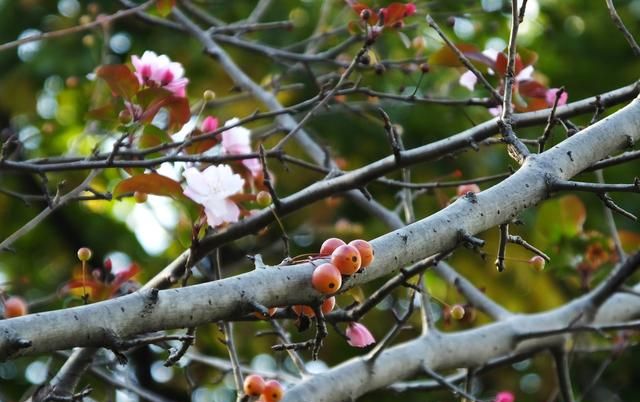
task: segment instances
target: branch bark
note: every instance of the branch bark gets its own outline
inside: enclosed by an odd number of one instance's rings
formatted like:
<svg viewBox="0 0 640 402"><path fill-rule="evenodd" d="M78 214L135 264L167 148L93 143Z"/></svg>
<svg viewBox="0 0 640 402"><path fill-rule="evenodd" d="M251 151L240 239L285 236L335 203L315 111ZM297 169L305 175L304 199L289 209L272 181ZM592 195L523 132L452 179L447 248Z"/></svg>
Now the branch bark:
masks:
<svg viewBox="0 0 640 402"><path fill-rule="evenodd" d="M216 282L157 292L147 290L112 300L74 308L30 315L0 322L0 359L4 360L23 355L30 355L79 346L98 346L109 345L115 337L123 338L142 333L165 329L189 327L219 320L228 320L253 310L253 303L269 306L300 304L312 304L321 296L309 285L313 267L310 263L291 266L279 266L258 270ZM382 236L372 241L376 254L376 260L368 269L348 283L353 286L387 275L423 258L454 247L459 243L459 232L475 234L515 218L521 212L548 197L547 178L568 179L584 170L592 164L640 139L640 102L635 100L624 108L539 155L531 155L520 170L496 186L477 194L473 201L463 196L448 207L415 223Z"/></svg>

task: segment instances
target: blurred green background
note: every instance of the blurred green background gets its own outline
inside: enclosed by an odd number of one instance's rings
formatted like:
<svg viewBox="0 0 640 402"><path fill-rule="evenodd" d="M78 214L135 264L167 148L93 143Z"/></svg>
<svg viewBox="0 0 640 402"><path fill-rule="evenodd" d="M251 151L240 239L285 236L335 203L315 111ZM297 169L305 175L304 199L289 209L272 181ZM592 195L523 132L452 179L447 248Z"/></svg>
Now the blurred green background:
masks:
<svg viewBox="0 0 640 402"><path fill-rule="evenodd" d="M86 155L96 146L106 150L118 135L86 120L86 111L107 102L108 92L93 80L93 70L100 64L129 62L130 56L152 50L184 64L190 82L187 91L193 105L208 88L221 99L237 94L231 81L213 60L203 55L200 44L182 34L128 17L109 26L0 52L0 134L3 141L14 133L24 143L20 159L67 155ZM0 254L0 280L6 295L20 295L32 303L30 311L45 311L79 303L78 299L60 294L60 289L78 270L75 250L84 245L94 249L93 266L110 257L116 270L135 262L143 269L136 279L143 283L189 246L191 211L171 200L151 196L147 203L94 201L66 206L13 245L13 250ZM589 252L612 253L600 203L596 196L580 194L576 198L552 199L520 216L524 224L511 229L547 252L553 259L544 272L535 272L526 262L532 254L509 245L507 271L499 275L493 266L498 228L479 235L486 240L486 260L467 250L457 251L450 262L490 296L516 312L536 312L559 306L584 291L578 267L592 261ZM565 86L572 101L614 89L637 81L640 63L609 19L604 1L558 0L528 0L528 14L521 29L519 46L537 51L536 77L551 87ZM491 117L483 107L451 107L372 100L355 95L314 117L307 126L309 132L352 170L390 154L376 107L377 101L401 127L404 143L408 149L455 134ZM427 48L405 47L401 34L387 31L374 47L375 57L393 60L428 56L442 45L436 34L425 25L424 15L429 12L457 42L474 43L479 49L504 47L508 34L509 6L505 0L417 1L418 15L407 19L403 33L410 42L422 36ZM127 367L107 366L114 374L175 400L232 401L234 384L230 375L191 361L187 369L161 367L167 352L145 348L133 354ZM638 340L631 334L629 339L585 336L575 347L583 351L592 347L599 352L573 354L571 367L577 394L590 384L603 361L610 365L583 401L639 400L640 392L634 382L640 354L632 348L614 355L613 345L631 346ZM292 239L292 255L316 252L324 239L331 236L372 239L388 231L384 225L346 200L334 198L316 203L282 220ZM62 29L119 9L115 1L0 0L0 44L34 32ZM501 390L513 390L519 402L550 401L556 387L550 356L546 353L483 375L478 379L479 395L488 398ZM464 179L501 173L515 166L501 146L493 146L414 166L411 170L414 182L455 180L458 169ZM283 48L306 38L315 30L322 0L276 0L261 21L292 20L295 28L245 34L244 38ZM224 46L241 68L259 83L305 84L277 95L283 104L291 105L318 94L316 86L305 71L282 76L284 66L248 51ZM0 364L0 400L13 401L51 376L64 360L59 355L20 359ZM221 249L226 276L252 269L246 254L262 253L268 263L277 263L283 258L278 226L271 226L266 233L241 239ZM293 370L285 354L269 352L274 336L253 337L254 332L271 328L265 323L238 323L236 330L242 360L256 368ZM375 90L411 94L421 77L415 63L400 69L389 69L380 77L369 69L353 75ZM0 238L5 239L45 207L41 202L28 203L0 192ZM462 70L434 66L420 83L419 94L440 97L464 98L472 95L456 82ZM407 309L407 289L400 289L362 320L380 340L393 321L389 308ZM288 195L322 177L292 165L286 167L271 161L279 194ZM330 334L312 370L321 370L364 352L349 347L330 327ZM223 21L231 22L246 18L257 2L210 0L196 3ZM0 170L0 189L29 194L41 194L41 177ZM247 97L231 102L220 102L204 111L223 120L265 109ZM448 392L394 394L383 390L362 397L361 401L456 401ZM455 187L417 196L414 208L419 219L442 208L455 194ZM227 358L216 325L199 327L197 349L202 353ZM426 277L437 311L465 300L430 273ZM357 17L341 0L331 0L331 13L323 30L345 27ZM615 2L620 15L637 38L640 33L640 0ZM88 375L95 400L137 401L135 394L117 391ZM640 170L639 161L605 170L607 182L630 183ZM388 208L397 208L397 189L371 183L369 191ZM638 248L638 223L615 217L629 249ZM126 173L112 168L93 182L98 191L109 191ZM53 192L59 182L80 183L85 172L48 174L48 189ZM446 332L468 328L490 321L481 313L472 322L439 322ZM636 215L640 212L637 195L614 194L616 202ZM397 343L420 334L417 313L412 322L416 329L402 332ZM591 273L598 280L613 265L610 258ZM317 75L340 72L326 64L310 66ZM321 50L337 45L349 36L346 32L322 44ZM523 138L538 138L542 127L519 130ZM269 120L247 125L261 134L271 127ZM287 322L297 341L313 337L313 330L300 334ZM552 144L566 137L561 127L553 129ZM304 158L304 151L289 143L286 151ZM341 295L337 303L344 307L353 302L351 295ZM358 49L357 44L343 52L348 61ZM376 282L362 289L368 295L383 282ZM575 124L587 124L591 115L573 119ZM595 181L593 174L583 174L579 180ZM572 218L569 213L583 208L585 213ZM273 146L278 138L268 138L265 146ZM487 96L481 88L475 96Z"/></svg>

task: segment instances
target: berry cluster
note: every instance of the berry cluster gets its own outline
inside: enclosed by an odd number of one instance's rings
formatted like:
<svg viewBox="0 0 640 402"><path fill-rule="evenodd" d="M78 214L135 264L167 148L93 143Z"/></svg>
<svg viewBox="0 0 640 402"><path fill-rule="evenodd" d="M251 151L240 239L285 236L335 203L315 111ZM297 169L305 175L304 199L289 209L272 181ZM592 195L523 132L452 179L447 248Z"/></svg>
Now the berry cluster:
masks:
<svg viewBox="0 0 640 402"><path fill-rule="evenodd" d="M316 267L312 275L311 282L313 287L322 294L334 294L339 290L342 284L342 276L349 276L369 266L374 258L374 251L370 243L364 240L355 240L347 244L342 240L338 238L328 238L322 245L319 254L320 259L329 257L330 261L322 264ZM298 316L303 315L309 317L314 317L315 313L312 307L301 305L295 305L291 307ZM324 300L320 308L323 314L327 314L333 310L336 302L333 296Z"/></svg>
<svg viewBox="0 0 640 402"><path fill-rule="evenodd" d="M312 284L315 289L322 293L329 294L337 292L340 288L342 283L342 275L349 276L369 266L374 258L374 252L370 243L364 240L355 240L347 244L342 240L337 238L329 238L322 245L319 253L321 257L330 256L330 262L322 264L315 269L312 275Z"/></svg>
<svg viewBox="0 0 640 402"><path fill-rule="evenodd" d="M255 374L245 377L243 389L246 395L254 397L260 397L259 402L279 402L283 397L284 393L284 389L278 381L274 380L270 380L265 382L262 376Z"/></svg>

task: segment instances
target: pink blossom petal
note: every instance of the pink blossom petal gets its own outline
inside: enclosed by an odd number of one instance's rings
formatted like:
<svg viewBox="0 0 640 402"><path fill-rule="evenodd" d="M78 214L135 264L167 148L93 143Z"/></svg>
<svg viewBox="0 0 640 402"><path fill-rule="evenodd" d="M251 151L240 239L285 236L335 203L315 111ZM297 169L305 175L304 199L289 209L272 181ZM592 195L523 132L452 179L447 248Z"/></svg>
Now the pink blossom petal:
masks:
<svg viewBox="0 0 640 402"><path fill-rule="evenodd" d="M188 168L183 174L186 180L186 186L183 191L184 194L196 202L204 206L208 224L213 227L218 226L226 222L234 222L238 221L240 213L240 209L229 197L242 191L244 181L239 175L233 173L229 165L211 165L201 172L196 168Z"/></svg>
<svg viewBox="0 0 640 402"><path fill-rule="evenodd" d="M162 87L167 89L177 96L185 96L188 79L184 77L184 69L180 63L173 62L165 55L158 55L152 51L145 51L141 57L133 55L131 59L134 69L134 74L142 85L147 85L151 87Z"/></svg>
<svg viewBox="0 0 640 402"><path fill-rule="evenodd" d="M547 91L545 95L545 99L548 105L552 107L555 102L555 100L560 89L561 88L552 88L548 90ZM568 99L568 94L565 90L560 96L558 100L558 106L566 104Z"/></svg>
<svg viewBox="0 0 640 402"><path fill-rule="evenodd" d="M495 402L513 402L515 401L515 397L512 392L505 391L501 391L503 392L500 392L496 395Z"/></svg>
<svg viewBox="0 0 640 402"><path fill-rule="evenodd" d="M201 131L204 133L209 133L215 131L218 127L218 123L219 125L218 119L211 116L207 116L203 121L201 125Z"/></svg>
<svg viewBox="0 0 640 402"><path fill-rule="evenodd" d="M370 332L367 327L359 323L351 322L348 327L346 331L346 335L348 339L348 344L354 347L363 348L367 346L375 343L375 339Z"/></svg>
<svg viewBox="0 0 640 402"><path fill-rule="evenodd" d="M259 176L262 172L262 166L258 158L254 158L250 159L243 159L242 164L251 172L253 177L255 177Z"/></svg>
<svg viewBox="0 0 640 402"><path fill-rule="evenodd" d="M415 4L413 3L407 3L405 6L405 16L410 16L415 14L417 10L417 8Z"/></svg>
<svg viewBox="0 0 640 402"><path fill-rule="evenodd" d="M461 75L461 76L459 80L459 84L464 87L470 90L471 91L473 91L477 82L477 78L475 74L470 71L468 71Z"/></svg>

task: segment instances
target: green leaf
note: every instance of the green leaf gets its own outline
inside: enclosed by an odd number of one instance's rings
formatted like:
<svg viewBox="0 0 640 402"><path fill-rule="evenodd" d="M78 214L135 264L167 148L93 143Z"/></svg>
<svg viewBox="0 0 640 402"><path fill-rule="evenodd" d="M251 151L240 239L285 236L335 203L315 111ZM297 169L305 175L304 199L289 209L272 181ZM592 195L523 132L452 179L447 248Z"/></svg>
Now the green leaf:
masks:
<svg viewBox="0 0 640 402"><path fill-rule="evenodd" d="M107 84L110 88L114 95L120 96L128 100L132 99L139 89L139 83L136 77L126 65L105 65L98 68L97 72L97 76L106 81Z"/></svg>
<svg viewBox="0 0 640 402"><path fill-rule="evenodd" d="M143 193L164 196L169 196L176 199L182 197L182 189L179 183L174 180L162 175L155 173L151 173L147 174L143 174L131 177L123 180L117 184L113 191L113 196L117 198L125 194L137 191Z"/></svg>
<svg viewBox="0 0 640 402"><path fill-rule="evenodd" d="M155 126L151 125L146 125L143 130L143 132L139 138L138 144L141 149L146 149L160 145L165 143L169 143L173 142L172 138L168 134L167 132Z"/></svg>
<svg viewBox="0 0 640 402"><path fill-rule="evenodd" d="M556 243L563 238L572 238L582 233L584 224L586 217L586 209L582 201L576 195L568 195L560 198L554 199L547 201L539 208L535 225L535 229L540 241L548 245Z"/></svg>

